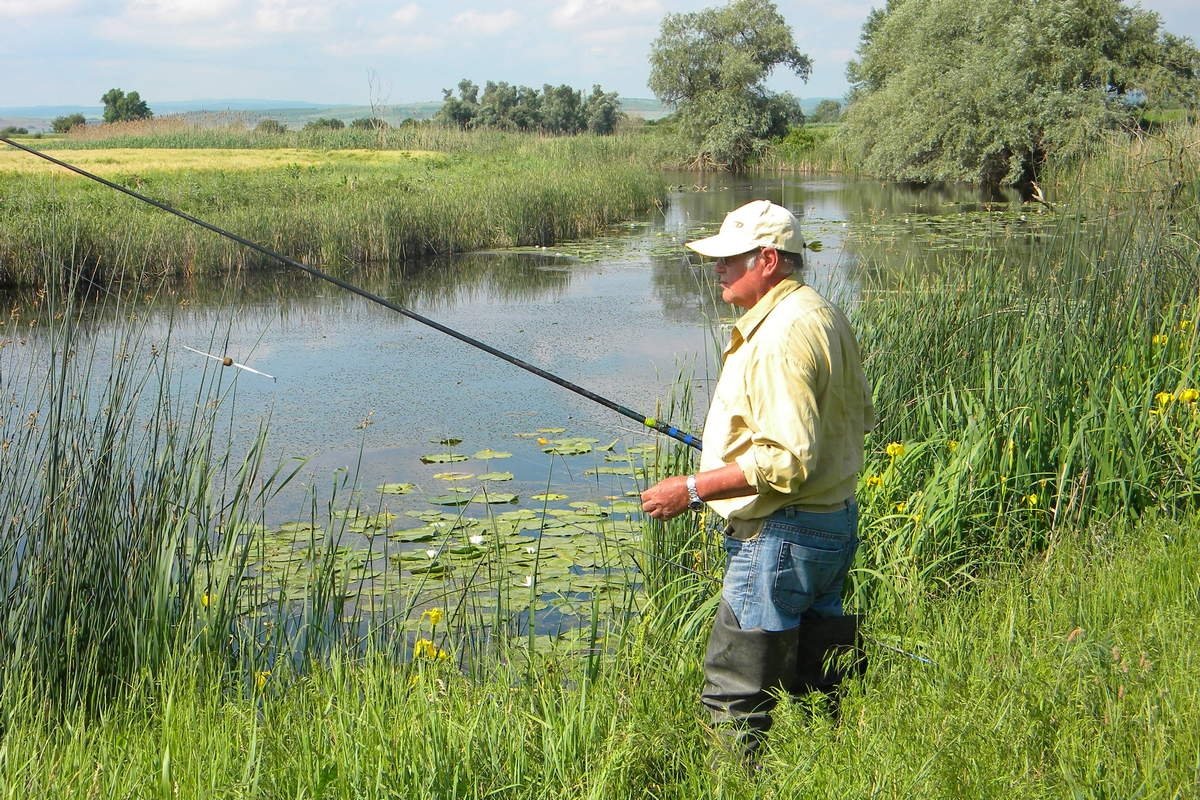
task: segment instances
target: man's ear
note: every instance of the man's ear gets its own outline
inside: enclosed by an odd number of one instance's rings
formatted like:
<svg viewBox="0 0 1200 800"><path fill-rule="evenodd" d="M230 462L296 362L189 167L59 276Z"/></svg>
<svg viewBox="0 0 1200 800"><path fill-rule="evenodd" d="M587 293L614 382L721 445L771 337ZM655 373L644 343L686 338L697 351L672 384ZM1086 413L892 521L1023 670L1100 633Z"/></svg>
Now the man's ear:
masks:
<svg viewBox="0 0 1200 800"><path fill-rule="evenodd" d="M760 256L762 265L761 272L764 278L771 280L776 280L786 276L786 272L780 271L786 267L779 257L779 253L774 247L766 246L761 249Z"/></svg>

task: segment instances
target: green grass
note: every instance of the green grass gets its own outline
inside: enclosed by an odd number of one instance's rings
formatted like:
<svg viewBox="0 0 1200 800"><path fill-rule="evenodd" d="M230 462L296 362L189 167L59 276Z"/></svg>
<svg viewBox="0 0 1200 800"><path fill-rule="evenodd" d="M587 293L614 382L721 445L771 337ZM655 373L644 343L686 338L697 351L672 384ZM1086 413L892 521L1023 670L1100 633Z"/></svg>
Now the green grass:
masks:
<svg viewBox="0 0 1200 800"><path fill-rule="evenodd" d="M1055 230L1018 262L1005 249L949 249L918 265L863 264L861 300L853 310L880 416L860 487L863 541L848 601L866 615L870 671L850 687L838 721L810 701L785 704L757 777L726 763L713 768L696 700L704 634L719 574L715 537L686 520L647 532L646 593L591 607L591 625L555 651L504 622L527 599L519 589L501 600L488 638L477 624L436 625L396 605L391 635L367 636L336 612L349 587L333 506L312 521L329 529L289 595L266 592L244 578L266 545L257 523L281 475L264 470L256 449L233 455L215 434L225 398L219 382L198 400L165 391L152 354L128 359L96 390L75 306L53 290L4 323L13 339L33 322L53 344L51 362L0 375L17 411L3 414L0 495L0 571L9 581L0 619L0 787L14 797L434 797L1188 797L1200 791L1197 506L1200 375L1197 362L1200 214L1194 128L1112 148L1047 183ZM46 272L80 259L68 248L76 220L63 210L64 231L35 226ZM688 451L663 449L659 467L672 473L690 467ZM684 379L664 417L692 407ZM142 350L135 316L117 350ZM530 165L510 153L513 180Z"/></svg>
<svg viewBox="0 0 1200 800"><path fill-rule="evenodd" d="M642 213L660 203L665 185L625 137L522 138L424 128L394 146L442 153L440 159L422 155L403 162L336 158L314 165L289 164L270 168L246 168L224 171L144 167L108 175L109 179L296 259L336 268L341 263L391 262L432 254L510 246L539 245L596 235L607 226ZM83 262L94 279L104 282L257 267L265 260L245 248L114 191L47 164L40 174L0 171L0 284L38 285L44 275L44 252L70 252L75 263L58 265L60 274ZM229 141L210 131L197 131L176 142L163 134L103 140L104 147L246 147L249 141L244 133ZM346 134L335 141L303 141L306 148L372 146ZM58 240L45 242L48 219Z"/></svg>
<svg viewBox="0 0 1200 800"><path fill-rule="evenodd" d="M1197 643L1197 519L1182 524L1157 520L1138 527L1096 528L1056 543L1043 558L998 572L972 589L871 617L868 630L871 669L848 691L840 722L804 703L784 705L760 774L753 780L728 763L710 772L710 753L694 698L700 680L696 642L671 636L671 621L649 616L625 644L590 673L581 659L514 657L470 678L436 659L403 665L383 657L351 662L335 657L297 680L271 674L259 688L235 688L198 672L190 660L140 677L137 690L99 715L49 715L35 699L6 697L5 745L0 751L0 784L18 796L61 797L371 797L546 798L799 796L839 798L919 796L937 798L1185 797L1197 790L1196 752L1200 751L1200 647ZM921 662L890 647L921 655Z"/></svg>

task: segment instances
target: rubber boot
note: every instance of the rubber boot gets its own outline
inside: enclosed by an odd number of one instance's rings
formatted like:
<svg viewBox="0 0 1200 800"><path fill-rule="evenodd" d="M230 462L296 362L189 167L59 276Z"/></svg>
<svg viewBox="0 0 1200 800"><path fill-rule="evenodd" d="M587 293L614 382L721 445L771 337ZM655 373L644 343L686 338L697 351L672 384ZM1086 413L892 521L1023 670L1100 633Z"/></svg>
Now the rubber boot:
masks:
<svg viewBox="0 0 1200 800"><path fill-rule="evenodd" d="M714 622L705 658L705 682L701 697L702 704L707 708L721 744L748 764L753 763L758 749L771 725L771 711L776 704L777 691L787 689L796 671L796 651L797 629L776 632L759 629L742 630L729 604L722 601Z"/></svg>
<svg viewBox="0 0 1200 800"><path fill-rule="evenodd" d="M839 687L846 677L864 674L866 667L866 659L859 634L860 617L856 615L827 617L808 614L803 617L798 633L795 660L795 669L788 689L793 695L800 696L816 691L823 693L829 700L836 715L840 696Z"/></svg>

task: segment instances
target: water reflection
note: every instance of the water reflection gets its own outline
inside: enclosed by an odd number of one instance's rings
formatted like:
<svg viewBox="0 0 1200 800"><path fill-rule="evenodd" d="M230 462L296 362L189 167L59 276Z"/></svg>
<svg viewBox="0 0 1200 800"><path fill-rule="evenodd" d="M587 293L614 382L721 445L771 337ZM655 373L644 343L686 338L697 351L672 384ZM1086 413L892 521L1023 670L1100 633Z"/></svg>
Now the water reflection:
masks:
<svg viewBox="0 0 1200 800"><path fill-rule="evenodd" d="M582 472L598 459L547 456L532 440L513 437L543 427L565 427L568 434L633 445L649 440L644 430L612 412L437 332L292 269L175 281L154 289L116 287L106 291L87 310L88 333L98 341L117 336L133 310L148 319L140 346L166 352L174 385L183 397L198 386L206 361L166 342L224 355L276 376L277 383L249 374L236 375L235 451L269 415L273 458L306 457L308 481L321 486L337 468L356 470L367 495L378 484L409 480L436 495L442 469L419 461L441 438L462 438L466 454L490 447L514 453L502 468L514 472L511 492L526 495L552 488L594 496L597 491L619 495L635 487L614 481L602 486ZM791 175L747 179L721 175L698 180L690 175L668 180L686 188L672 192L664 209L614 232L598 257L594 243L565 244L544 252L470 254L399 264L337 267L338 276L636 410L654 414L682 367L695 373L702 393L692 418L671 421L695 430L704 408L703 388L714 375L721 343L717 325L738 312L720 303L711 266L688 254L682 242L714 230L729 210L752 199L766 198L787 206L800 217L807 239L820 239L824 249L808 253L807 280L840 303L852 302L864 277L884 283L889 259L937 258L929 242L933 220L964 219L984 208L974 190L952 187L923 188L866 181ZM9 321L0 336L26 342L4 350L0 382L23 373L13 365L37 362L38 337ZM1031 241L994 226L983 232L993 245L1031 246ZM32 317L31 298L19 295L2 301L19 319ZM106 347L98 347L94 374L104 376ZM304 508L304 487L288 500Z"/></svg>

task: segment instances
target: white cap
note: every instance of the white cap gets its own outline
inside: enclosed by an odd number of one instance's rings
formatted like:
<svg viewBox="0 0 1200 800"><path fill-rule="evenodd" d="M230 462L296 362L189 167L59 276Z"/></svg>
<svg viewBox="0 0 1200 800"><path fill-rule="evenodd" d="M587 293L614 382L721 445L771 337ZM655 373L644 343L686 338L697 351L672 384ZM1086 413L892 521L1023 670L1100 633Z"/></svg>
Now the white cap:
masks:
<svg viewBox="0 0 1200 800"><path fill-rule="evenodd" d="M742 206L727 214L718 233L713 236L687 243L687 247L702 255L714 258L726 258L748 252L759 247L773 247L778 250L798 254L803 252L804 242L799 233L797 220L792 213L785 208L765 200L756 200Z"/></svg>

